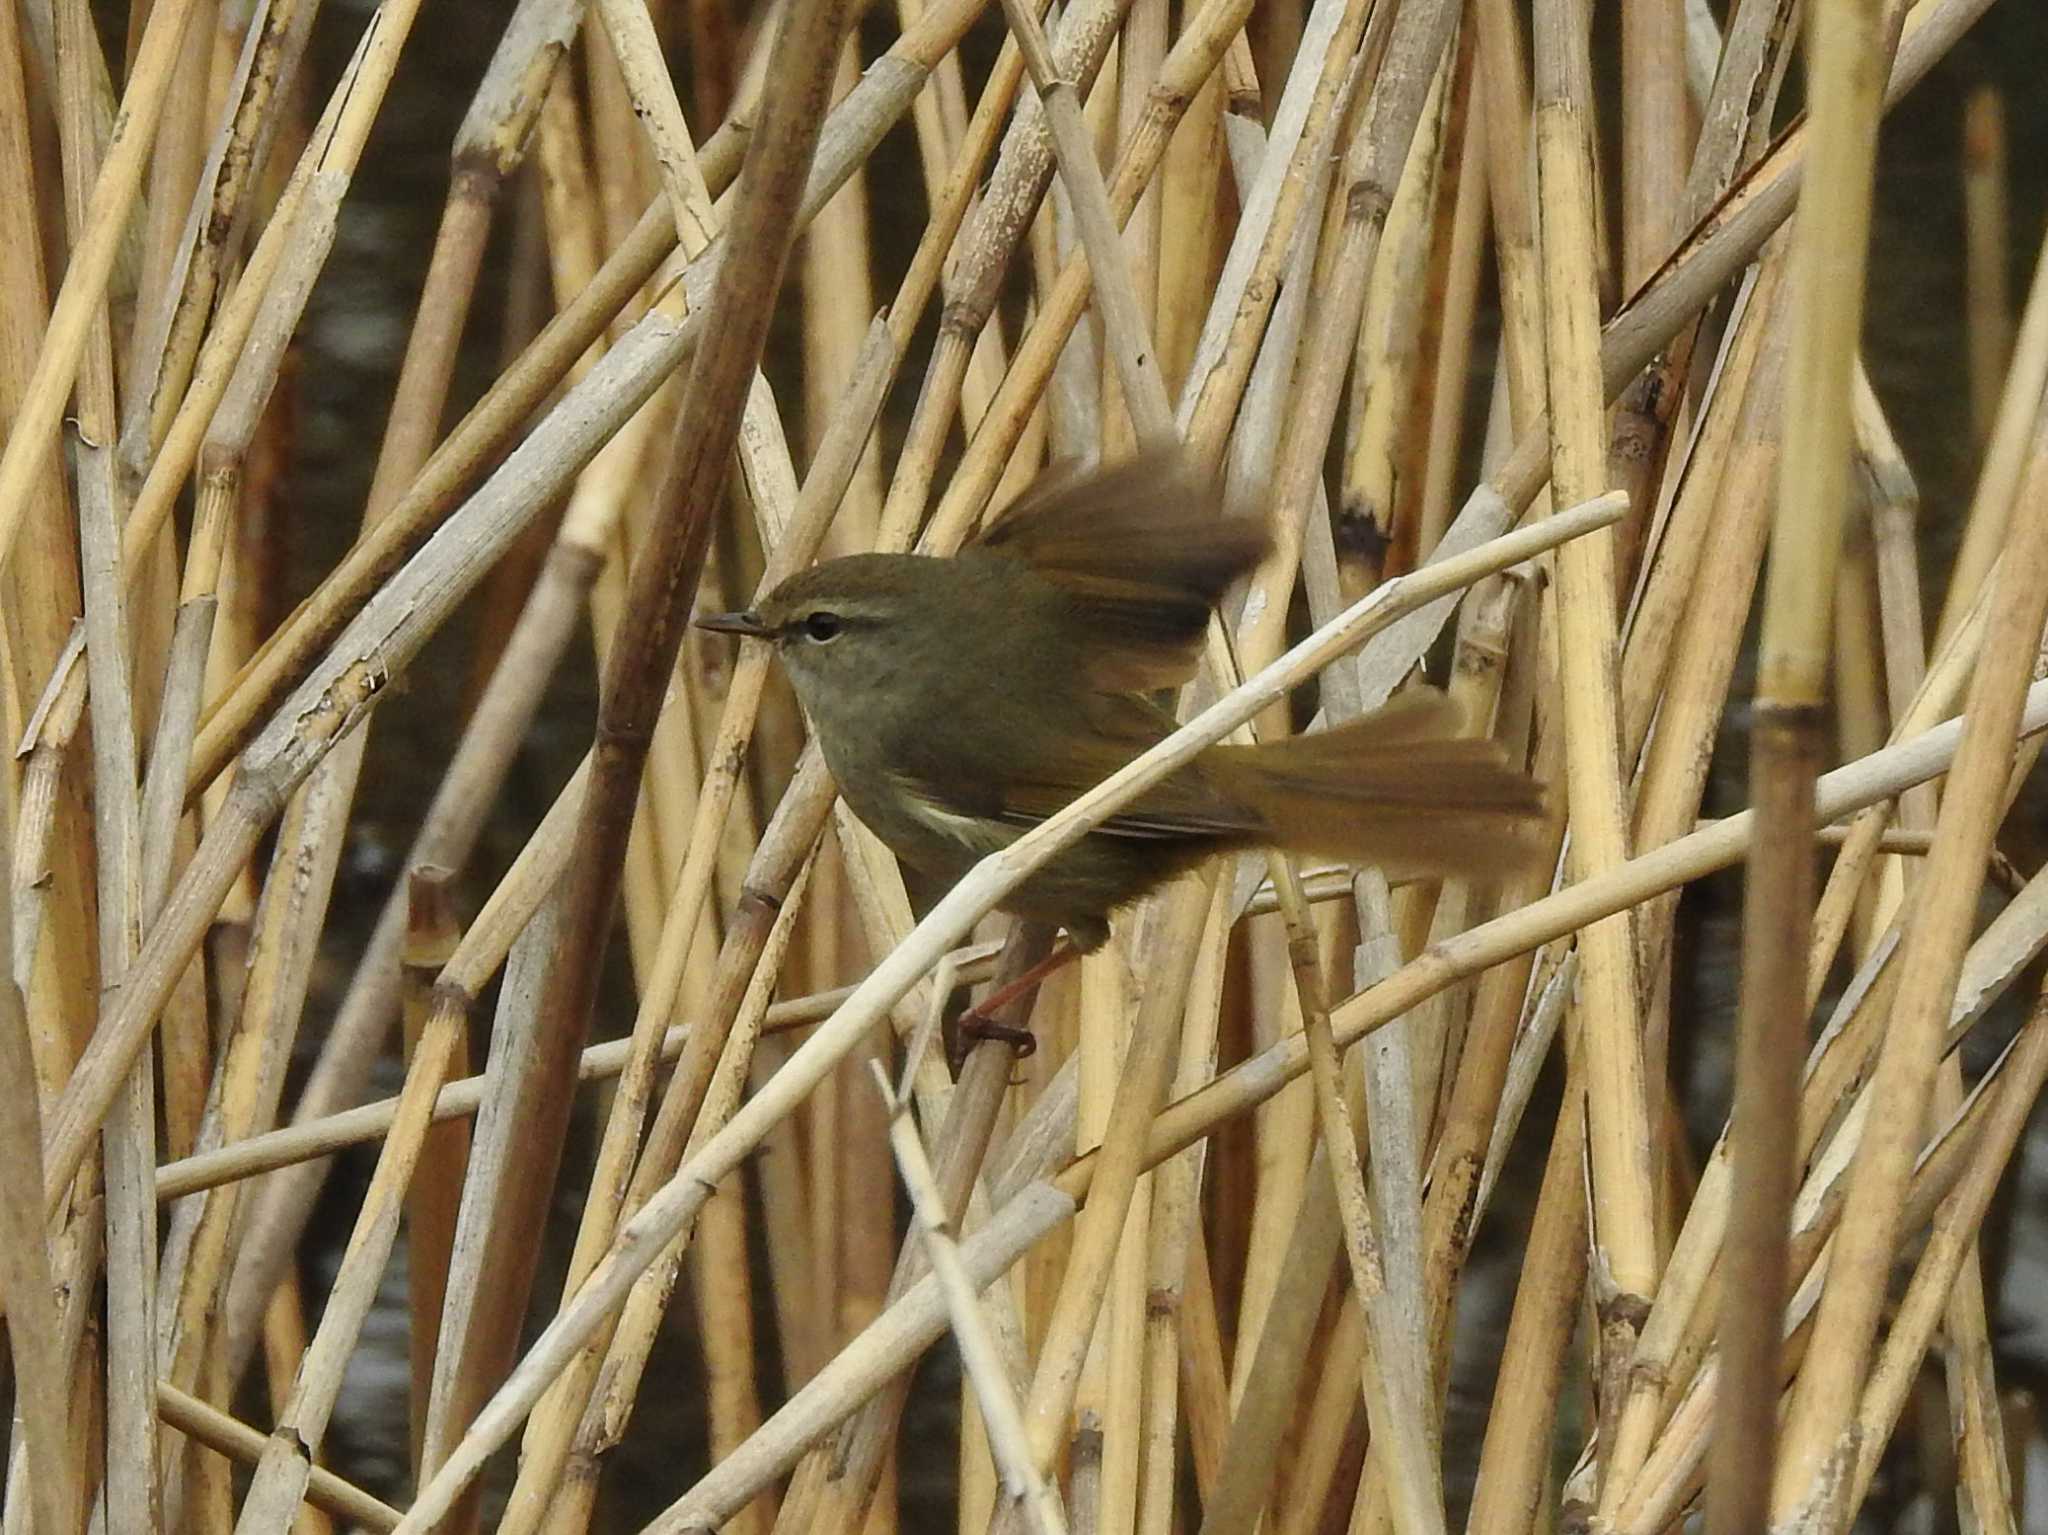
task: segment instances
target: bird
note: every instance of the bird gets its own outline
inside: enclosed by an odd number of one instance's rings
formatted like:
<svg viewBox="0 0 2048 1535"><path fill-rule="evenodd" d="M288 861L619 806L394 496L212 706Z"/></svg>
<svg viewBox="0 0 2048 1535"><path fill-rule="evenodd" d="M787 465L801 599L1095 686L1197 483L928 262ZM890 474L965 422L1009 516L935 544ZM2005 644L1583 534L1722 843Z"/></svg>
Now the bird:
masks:
<svg viewBox="0 0 2048 1535"><path fill-rule="evenodd" d="M826 560L786 578L749 610L699 616L699 628L771 643L848 807L905 865L946 886L1165 737L1178 723L1164 700L1193 674L1214 605L1272 546L1264 519L1225 515L1220 487L1177 448L1102 468L1056 465L954 555L858 554ZM1493 878L1526 866L1542 851L1546 795L1491 739L1466 733L1461 711L1442 691L1415 686L1364 717L1320 731L1249 745L1213 744L1027 876L998 903L1002 910L1063 928L1068 945L974 1010L975 1031L1028 1047L1015 1030L983 1027L1002 1002L1067 959L1103 945L1114 913L1213 857L1267 847L1379 866L1391 876Z"/></svg>

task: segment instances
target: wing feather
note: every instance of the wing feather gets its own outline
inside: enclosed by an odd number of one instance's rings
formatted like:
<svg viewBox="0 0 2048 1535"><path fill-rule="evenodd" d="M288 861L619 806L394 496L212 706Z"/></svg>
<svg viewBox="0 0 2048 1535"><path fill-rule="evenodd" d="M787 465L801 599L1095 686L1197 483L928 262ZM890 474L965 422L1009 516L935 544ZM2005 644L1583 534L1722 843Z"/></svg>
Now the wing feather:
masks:
<svg viewBox="0 0 2048 1535"><path fill-rule="evenodd" d="M1208 614L1230 584L1257 563L1271 544L1267 528L1257 520L1223 516L1219 486L1178 449L1152 452L1113 468L1090 472L1069 464L1048 471L983 533L971 548L1021 560L1061 591L1086 683L1103 692L1141 691L1178 684L1192 674Z"/></svg>

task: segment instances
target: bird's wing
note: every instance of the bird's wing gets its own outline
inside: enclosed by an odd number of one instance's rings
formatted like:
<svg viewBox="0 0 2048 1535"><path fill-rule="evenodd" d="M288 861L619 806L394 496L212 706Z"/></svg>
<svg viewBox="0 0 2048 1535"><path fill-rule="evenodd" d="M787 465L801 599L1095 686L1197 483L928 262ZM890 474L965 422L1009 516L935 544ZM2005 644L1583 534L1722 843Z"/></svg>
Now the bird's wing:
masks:
<svg viewBox="0 0 2048 1535"><path fill-rule="evenodd" d="M1271 544L1267 528L1257 520L1223 516L1218 486L1178 450L1167 449L1098 472L1063 466L1047 471L969 547L1025 562L1059 591L1084 682L1095 690L1115 693L1178 685L1193 673L1200 640L1212 607L1231 582L1255 565Z"/></svg>
<svg viewBox="0 0 2048 1535"><path fill-rule="evenodd" d="M937 819L1030 829L1124 766L1164 731L1155 728L1146 736L1103 736L1060 742L1056 750L1012 749L1000 765L985 763L982 771L961 771L958 762L945 765L911 759L897 768L898 786ZM1150 787L1096 829L1100 835L1147 842L1231 839L1259 836L1264 824L1256 812L1226 796L1195 764ZM1128 703L1150 710L1140 699ZM1130 726L1139 726L1134 707Z"/></svg>

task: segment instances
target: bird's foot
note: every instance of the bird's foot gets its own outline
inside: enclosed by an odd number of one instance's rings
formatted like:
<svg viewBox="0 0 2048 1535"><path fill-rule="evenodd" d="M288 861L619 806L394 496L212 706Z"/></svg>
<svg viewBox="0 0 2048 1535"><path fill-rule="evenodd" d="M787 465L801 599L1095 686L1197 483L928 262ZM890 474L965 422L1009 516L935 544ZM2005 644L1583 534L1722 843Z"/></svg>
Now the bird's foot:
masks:
<svg viewBox="0 0 2048 1535"><path fill-rule="evenodd" d="M977 1008L961 1015L956 1024L956 1034L960 1042L962 1060L975 1043L991 1042L1008 1044L1020 1059L1034 1054L1038 1045L1035 1035L1029 1028L1004 1024Z"/></svg>
<svg viewBox="0 0 2048 1535"><path fill-rule="evenodd" d="M1034 990L1043 980L1078 957L1078 950L1070 944L1059 944L1044 958L961 1015L954 1024L948 1056L956 1077L974 1045L986 1041L1009 1044L1018 1059L1034 1054L1038 1042L1030 1029L999 1021L999 1014Z"/></svg>

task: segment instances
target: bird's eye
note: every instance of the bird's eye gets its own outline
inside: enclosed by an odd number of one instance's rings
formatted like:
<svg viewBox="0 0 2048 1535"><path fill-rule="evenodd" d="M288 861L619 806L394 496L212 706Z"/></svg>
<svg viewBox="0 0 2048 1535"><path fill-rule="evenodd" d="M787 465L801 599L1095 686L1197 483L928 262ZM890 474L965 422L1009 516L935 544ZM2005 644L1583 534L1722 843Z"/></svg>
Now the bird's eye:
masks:
<svg viewBox="0 0 2048 1535"><path fill-rule="evenodd" d="M810 640L821 643L827 642L838 636L842 629L842 621L839 616L829 611L819 610L808 614L802 621L803 632Z"/></svg>

